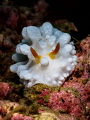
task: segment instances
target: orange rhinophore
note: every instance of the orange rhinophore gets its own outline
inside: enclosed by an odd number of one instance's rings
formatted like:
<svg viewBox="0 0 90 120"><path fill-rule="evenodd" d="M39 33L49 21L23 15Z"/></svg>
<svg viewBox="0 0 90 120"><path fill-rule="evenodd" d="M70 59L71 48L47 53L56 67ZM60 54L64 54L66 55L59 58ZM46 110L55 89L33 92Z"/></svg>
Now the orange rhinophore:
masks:
<svg viewBox="0 0 90 120"><path fill-rule="evenodd" d="M30 48L31 52L36 59L36 62L39 63L41 58L41 56L37 54L37 53L31 46Z"/></svg>
<svg viewBox="0 0 90 120"><path fill-rule="evenodd" d="M60 48L60 44L59 42L56 46L55 50L53 50L53 51L49 53L50 58L54 59L56 54L57 54Z"/></svg>

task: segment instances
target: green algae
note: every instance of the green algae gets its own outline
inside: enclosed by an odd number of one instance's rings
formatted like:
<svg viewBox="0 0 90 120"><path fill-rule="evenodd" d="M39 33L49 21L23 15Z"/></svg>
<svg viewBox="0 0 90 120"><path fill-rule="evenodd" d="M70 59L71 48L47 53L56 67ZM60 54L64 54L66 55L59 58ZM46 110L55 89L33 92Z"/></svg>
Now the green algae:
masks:
<svg viewBox="0 0 90 120"><path fill-rule="evenodd" d="M88 79L83 79L82 82L84 84L85 84L90 80Z"/></svg>
<svg viewBox="0 0 90 120"><path fill-rule="evenodd" d="M89 113L90 108L87 106L86 107L86 114Z"/></svg>
<svg viewBox="0 0 90 120"><path fill-rule="evenodd" d="M68 93L72 93L76 99L77 98L80 97L80 93L76 88L68 87L61 87L61 90L63 90L67 92Z"/></svg>
<svg viewBox="0 0 90 120"><path fill-rule="evenodd" d="M70 28L71 30L70 25L70 24L66 22L67 23L58 24L54 24L53 26L58 29L62 31L63 32L70 33Z"/></svg>
<svg viewBox="0 0 90 120"><path fill-rule="evenodd" d="M7 120L11 118L14 113L24 114L22 115L26 116L33 116L30 114L38 114L38 110L40 106L39 104L35 103L34 102L31 106L19 105L16 107L3 118L3 120Z"/></svg>
<svg viewBox="0 0 90 120"><path fill-rule="evenodd" d="M58 113L67 113L67 110L65 109L61 109L61 107L58 111L60 112Z"/></svg>
<svg viewBox="0 0 90 120"><path fill-rule="evenodd" d="M57 92L60 91L61 86L60 88L60 86L54 87L49 86L45 84L37 84L29 88L25 88L24 93L26 93L23 95L27 96L25 94L28 93L29 94L33 94L31 93L35 94L38 94L42 92L42 91L46 89L52 92L57 91Z"/></svg>
<svg viewBox="0 0 90 120"><path fill-rule="evenodd" d="M15 84L14 82L10 82L9 84L11 88L9 91L7 98L9 100L13 102L18 102L19 100L19 99L23 98L23 92L24 86L21 84Z"/></svg>
<svg viewBox="0 0 90 120"><path fill-rule="evenodd" d="M42 98L44 102L48 102L48 101L50 97L50 93L55 92L59 92L61 87L51 87L45 84L37 84L29 88L25 88L24 91L24 97L32 102L35 101L39 100L37 99L40 98L40 93L41 95L43 90L44 92L46 90L47 93L42 95L44 96Z"/></svg>
<svg viewBox="0 0 90 120"><path fill-rule="evenodd" d="M14 87L14 91L18 93L22 93L23 89L24 89L24 85L20 83L21 84L17 84L13 82L10 82L9 85Z"/></svg>
<svg viewBox="0 0 90 120"><path fill-rule="evenodd" d="M24 106L19 105L16 107L3 118L2 120L7 120L11 118L14 113L20 113L20 111L25 111L26 109L26 107Z"/></svg>
<svg viewBox="0 0 90 120"><path fill-rule="evenodd" d="M38 102L39 99L42 99L43 101L43 105L44 107L47 106L48 100L49 102L50 94L51 93L56 92L60 92L60 90L64 90L65 92L73 94L75 97L79 97L80 95L80 94L76 88L68 87L59 87L61 86L57 87L51 87L47 85L43 84L37 84L29 88L23 88L25 87L21 84L18 84L18 85L12 82L9 84L14 87L16 90L15 89L16 93L21 94L22 92L22 97L20 98L19 103L20 105L13 110L11 110L11 111L7 116L10 118L13 114L14 113L16 112L21 114L29 116L31 114L38 114L38 110L42 105L41 106ZM14 98L14 94L12 91L10 95L8 98L11 102L12 101L16 98ZM63 109L60 109L59 112L62 113L67 113L67 111ZM45 91L46 93L47 94L43 94L43 92L41 91ZM6 120L5 118L4 120Z"/></svg>
<svg viewBox="0 0 90 120"><path fill-rule="evenodd" d="M61 86L57 86L55 87L51 87L51 92L60 92Z"/></svg>
<svg viewBox="0 0 90 120"><path fill-rule="evenodd" d="M12 118L10 117L14 114L12 113L16 113L23 114L25 116L30 116L35 114L39 115L38 112L38 111L41 107L42 105L44 110L45 110L45 105L48 105L46 104L40 105L38 102L39 97L40 99L40 94L42 94L42 91L47 90L50 92L46 92L48 93L42 96L41 97L42 101L43 99L43 103L48 103L50 97L50 93L55 92L60 92L60 90L63 90L68 93L72 93L75 97L79 97L80 95L80 94L76 88L67 87L63 88L65 87L51 87L44 84L38 84L34 86L33 86L30 88L25 88L24 91L24 96L19 100L19 104L21 105L19 105L15 108L11 110L11 112L6 115L3 120L8 120L6 119ZM61 109L57 112L62 113L67 113L67 110L63 109ZM20 87L19 85L17 86L16 87L17 90L15 91L20 92L18 91L22 89L18 88ZM47 108L49 109L48 106Z"/></svg>
<svg viewBox="0 0 90 120"><path fill-rule="evenodd" d="M74 71L74 73L75 77L80 78L82 75L84 71L84 66L82 65L83 66L79 68L77 67Z"/></svg>
<svg viewBox="0 0 90 120"><path fill-rule="evenodd" d="M75 98L76 96L76 98L80 97L80 93L79 92L76 88L68 87L59 87L61 86L57 87L51 87L44 84L39 84L35 85L30 88L25 88L24 93L24 97L29 100L30 100L31 104L32 103L35 101L39 102L38 101L38 99L42 99L44 103L48 103L50 97L50 93L56 92L60 92L60 90L64 90L65 92L73 94ZM42 91L43 91L46 90L46 94L42 93Z"/></svg>
<svg viewBox="0 0 90 120"><path fill-rule="evenodd" d="M37 102L38 101L33 101L33 102L25 98L21 98L23 99L20 99L19 103L21 106L25 106L26 107L25 110L20 112L19 110L19 113L29 116L27 115L34 114L38 113L38 110L40 106Z"/></svg>
<svg viewBox="0 0 90 120"><path fill-rule="evenodd" d="M31 114L37 114L38 112L38 110L40 106L37 102L32 103L31 105L21 104L19 105L23 107L23 109L22 109L17 108L20 110L16 111L20 114L22 114L28 116Z"/></svg>
<svg viewBox="0 0 90 120"><path fill-rule="evenodd" d="M31 102L36 101L37 101L38 96L42 91L42 90L46 89L50 89L48 88L50 87L44 84L39 84L35 85L29 88L25 88L24 91L24 97L31 101Z"/></svg>
<svg viewBox="0 0 90 120"><path fill-rule="evenodd" d="M36 93L41 93L42 91L42 90L46 89L50 89L50 86L49 86L45 84L37 84L29 88L26 88L25 90L25 94L26 92L35 94Z"/></svg>
<svg viewBox="0 0 90 120"><path fill-rule="evenodd" d="M50 94L48 94L42 97L42 100L43 98L44 103L48 103L50 96Z"/></svg>

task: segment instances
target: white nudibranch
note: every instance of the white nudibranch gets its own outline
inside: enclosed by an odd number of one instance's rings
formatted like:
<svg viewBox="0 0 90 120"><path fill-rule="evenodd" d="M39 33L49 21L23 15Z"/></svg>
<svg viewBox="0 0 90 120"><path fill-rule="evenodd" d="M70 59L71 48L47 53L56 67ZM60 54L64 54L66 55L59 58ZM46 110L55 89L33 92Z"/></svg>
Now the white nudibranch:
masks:
<svg viewBox="0 0 90 120"><path fill-rule="evenodd" d="M39 83L46 84L50 86L58 86L62 85L67 77L71 74L74 69L76 64L77 64L77 59L76 52L74 44L71 40L71 36L67 33L62 32L59 30L53 27L49 22L45 22L41 27L30 26L26 27L23 28L22 33L23 38L22 42L17 45L16 48L16 52L12 57L12 59L16 62L18 62L15 64L10 66L10 70L15 73L17 73L20 78L20 80L26 87L30 87L34 85Z"/></svg>

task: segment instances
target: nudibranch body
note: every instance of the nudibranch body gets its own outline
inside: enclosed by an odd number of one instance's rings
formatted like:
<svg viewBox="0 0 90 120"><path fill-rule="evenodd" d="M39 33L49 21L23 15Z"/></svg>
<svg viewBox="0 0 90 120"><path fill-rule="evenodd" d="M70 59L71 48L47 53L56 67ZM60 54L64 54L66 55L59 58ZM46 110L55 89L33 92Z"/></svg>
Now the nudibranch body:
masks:
<svg viewBox="0 0 90 120"><path fill-rule="evenodd" d="M46 84L52 86L58 86L62 85L66 78L71 74L74 69L76 64L77 64L77 59L75 47L73 42L70 42L71 38L71 36L67 33L62 32L59 30L53 27L49 22L45 22L41 27L30 26L26 27L23 28L22 33L23 38L24 38L21 43L19 43L16 47L16 52L12 57L12 59L16 62L18 62L15 64L10 66L10 70L15 73L17 73L20 78L20 80L26 87L30 87L38 83Z"/></svg>

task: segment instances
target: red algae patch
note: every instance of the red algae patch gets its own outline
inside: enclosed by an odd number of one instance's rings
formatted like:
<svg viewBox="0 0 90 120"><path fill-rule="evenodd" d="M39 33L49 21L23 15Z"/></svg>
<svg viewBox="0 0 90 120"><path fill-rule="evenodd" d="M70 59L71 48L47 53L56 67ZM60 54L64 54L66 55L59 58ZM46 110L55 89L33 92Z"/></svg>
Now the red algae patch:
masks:
<svg viewBox="0 0 90 120"><path fill-rule="evenodd" d="M61 91L60 89L60 92L56 92L52 93L51 94L48 105L50 108L56 111L58 111L62 113L68 113L76 117L78 117L82 116L82 113L84 116L85 111L83 109L79 94L77 93L77 96L76 94L77 90L76 92L74 91L73 93L73 90L71 88L67 88L67 90L63 90L65 89L63 87ZM74 92L76 93L74 95Z"/></svg>
<svg viewBox="0 0 90 120"><path fill-rule="evenodd" d="M10 120L35 120L33 119L32 118L28 116L24 116L23 114L14 113Z"/></svg>
<svg viewBox="0 0 90 120"><path fill-rule="evenodd" d="M8 95L10 88L10 87L8 83L0 82L0 99L6 99L4 98Z"/></svg>

